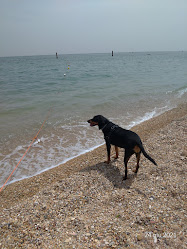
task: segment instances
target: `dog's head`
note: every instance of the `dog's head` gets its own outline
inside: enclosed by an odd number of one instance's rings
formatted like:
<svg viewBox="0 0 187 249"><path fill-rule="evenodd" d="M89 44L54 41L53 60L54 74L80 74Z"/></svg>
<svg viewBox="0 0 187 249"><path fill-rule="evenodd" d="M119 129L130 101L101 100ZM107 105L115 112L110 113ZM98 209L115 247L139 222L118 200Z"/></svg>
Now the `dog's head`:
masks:
<svg viewBox="0 0 187 249"><path fill-rule="evenodd" d="M105 125L110 121L101 115L96 115L98 116L95 116L91 119L87 121L90 125L91 126L93 127L94 126L98 125L99 129L103 128L104 126Z"/></svg>

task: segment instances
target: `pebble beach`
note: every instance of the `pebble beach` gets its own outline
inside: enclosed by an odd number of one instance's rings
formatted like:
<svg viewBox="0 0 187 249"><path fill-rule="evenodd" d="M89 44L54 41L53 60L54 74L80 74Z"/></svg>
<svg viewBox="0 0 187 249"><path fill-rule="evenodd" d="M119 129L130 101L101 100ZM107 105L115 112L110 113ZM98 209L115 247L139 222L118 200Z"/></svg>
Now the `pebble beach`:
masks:
<svg viewBox="0 0 187 249"><path fill-rule="evenodd" d="M71 160L57 167L30 178L7 185L0 193L0 248L110 248L186 248L186 191L187 139L187 102L173 109L133 127L132 130L138 133L142 140L146 151L153 157L159 166L154 165L142 155L140 162L140 168L137 176L133 171L137 162L134 155L130 160L128 166L128 180L122 181L124 171L123 156L125 152L121 148L118 160L112 160L109 165L105 164L106 156L105 145Z"/></svg>

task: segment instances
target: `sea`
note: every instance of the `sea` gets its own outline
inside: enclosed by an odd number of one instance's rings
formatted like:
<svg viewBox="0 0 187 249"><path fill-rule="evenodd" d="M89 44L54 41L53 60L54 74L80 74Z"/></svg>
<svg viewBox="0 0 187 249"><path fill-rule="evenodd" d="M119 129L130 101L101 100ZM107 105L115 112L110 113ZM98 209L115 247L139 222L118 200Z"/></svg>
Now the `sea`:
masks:
<svg viewBox="0 0 187 249"><path fill-rule="evenodd" d="M124 128L129 129L133 126L169 110L186 101L187 97L187 52L183 51L177 52L141 52L119 53L115 52L113 57L111 53L99 54L67 54L52 55L13 57L0 57L0 64L0 186L2 186L15 167L19 164L7 184L33 176L57 166L69 160L94 149L104 143L103 134L97 127L90 127L86 121L96 115L100 114ZM25 156L23 157L32 140L37 137Z"/></svg>

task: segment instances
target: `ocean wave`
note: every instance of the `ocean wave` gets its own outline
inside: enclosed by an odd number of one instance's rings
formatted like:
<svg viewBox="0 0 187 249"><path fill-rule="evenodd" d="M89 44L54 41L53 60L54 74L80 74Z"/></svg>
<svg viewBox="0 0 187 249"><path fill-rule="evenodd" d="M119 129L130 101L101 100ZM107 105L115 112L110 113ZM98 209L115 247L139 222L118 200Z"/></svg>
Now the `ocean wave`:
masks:
<svg viewBox="0 0 187 249"><path fill-rule="evenodd" d="M165 93L168 95L173 94L176 96L178 97L176 98L181 98L187 91L187 87L185 86L181 87L177 89L173 90L169 90Z"/></svg>
<svg viewBox="0 0 187 249"><path fill-rule="evenodd" d="M177 96L179 98L181 98L187 91L187 87L184 88L179 90L178 89Z"/></svg>
<svg viewBox="0 0 187 249"><path fill-rule="evenodd" d="M152 118L157 116L173 108L169 105L166 105L166 106L159 108L157 107L153 108L155 109L149 112L146 112L144 116L143 117L139 117L129 123L131 124L128 125L128 129L131 129L132 127L137 125Z"/></svg>

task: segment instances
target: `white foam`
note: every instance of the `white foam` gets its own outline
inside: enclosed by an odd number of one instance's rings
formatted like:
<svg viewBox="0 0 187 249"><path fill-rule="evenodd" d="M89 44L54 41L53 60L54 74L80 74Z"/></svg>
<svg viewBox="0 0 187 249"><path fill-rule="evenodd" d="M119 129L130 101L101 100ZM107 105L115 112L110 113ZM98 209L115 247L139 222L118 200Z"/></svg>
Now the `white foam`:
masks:
<svg viewBox="0 0 187 249"><path fill-rule="evenodd" d="M13 180L6 184L8 185L13 183L19 181L30 178L31 177L38 175L51 169L59 166L69 161L82 155L86 153L90 152L104 144L104 143L97 145L91 148L85 150L74 156L68 158L55 165L53 165L45 169L39 171L35 174L31 176L24 176L24 174L21 178Z"/></svg>
<svg viewBox="0 0 187 249"><path fill-rule="evenodd" d="M153 111L145 113L146 114L142 117L139 117L133 121L128 125L128 129L130 129L134 126L139 124L150 119L159 115L173 108L168 106L170 105L167 105L161 108L159 108L155 107Z"/></svg>
<svg viewBox="0 0 187 249"><path fill-rule="evenodd" d="M21 154L21 151L23 151L25 146L24 145L22 146L18 145L20 146L18 146L9 154L8 154L1 160L0 164L1 166L1 163L5 161L10 158L12 157L10 156L14 156L16 154Z"/></svg>
<svg viewBox="0 0 187 249"><path fill-rule="evenodd" d="M187 88L183 89L182 89L178 91L177 97L180 98L187 92Z"/></svg>
<svg viewBox="0 0 187 249"><path fill-rule="evenodd" d="M87 122L83 122L75 125L62 125L61 128L63 129L72 130L73 128L77 128L82 127L80 128L85 127L87 127Z"/></svg>

